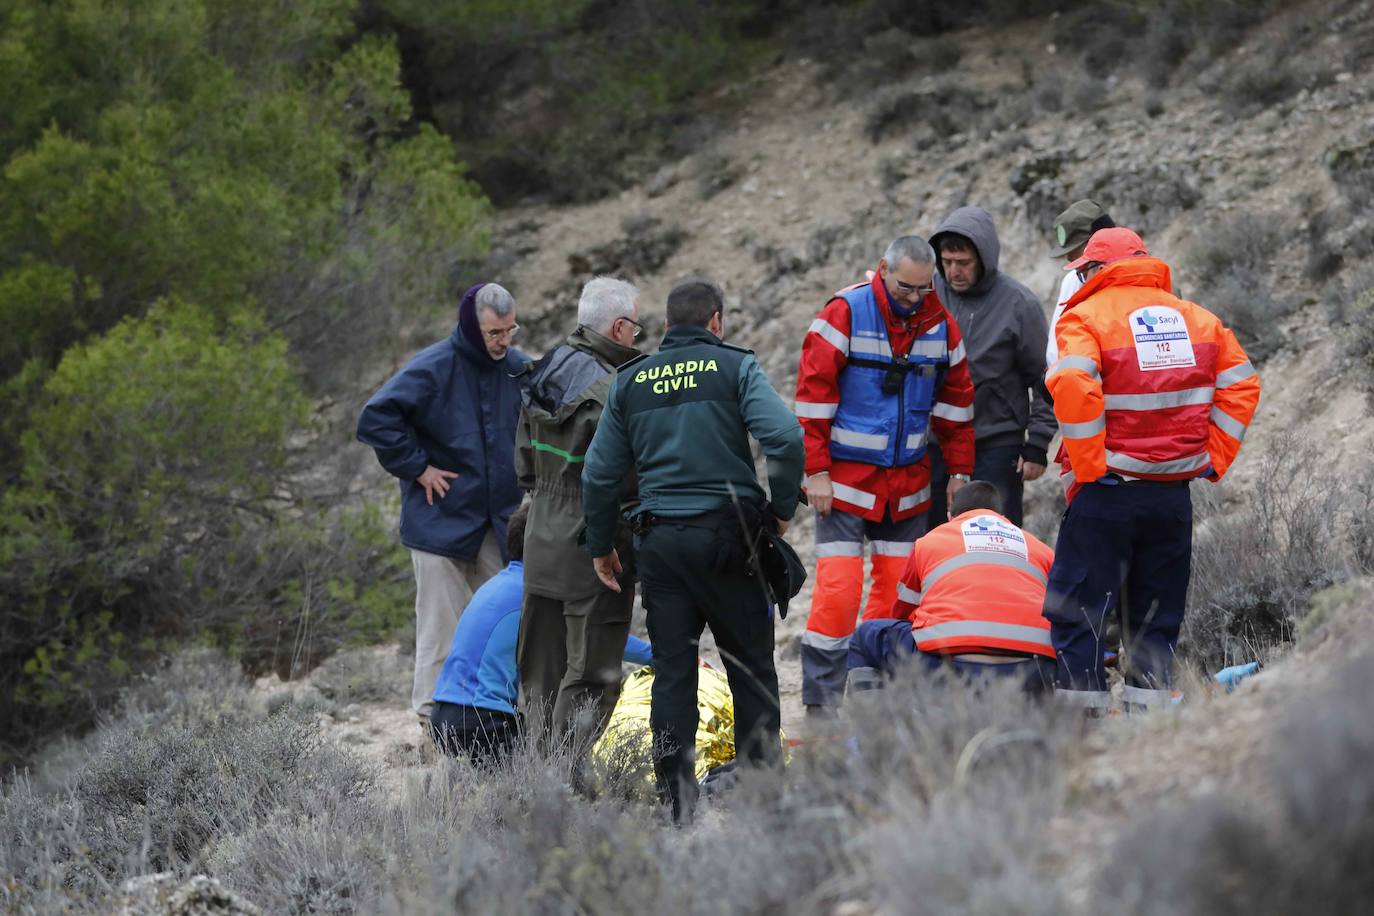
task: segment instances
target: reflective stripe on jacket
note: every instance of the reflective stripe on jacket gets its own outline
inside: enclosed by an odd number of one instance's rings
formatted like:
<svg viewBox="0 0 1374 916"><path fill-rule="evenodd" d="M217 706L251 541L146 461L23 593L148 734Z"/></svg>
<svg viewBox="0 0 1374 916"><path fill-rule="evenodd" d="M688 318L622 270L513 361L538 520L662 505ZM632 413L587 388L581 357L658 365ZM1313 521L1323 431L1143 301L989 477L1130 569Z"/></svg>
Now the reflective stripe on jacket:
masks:
<svg viewBox="0 0 1374 916"><path fill-rule="evenodd" d="M1260 379L1232 332L1217 317L1199 305L1172 296L1168 265L1152 256L1114 262L1088 281L1069 301L1056 329L1061 356L1047 371L1046 382L1054 400L1070 468L1076 484L1092 482L1111 472L1126 479L1183 480L1201 476L1217 481L1232 464L1260 398Z"/></svg>
<svg viewBox="0 0 1374 916"><path fill-rule="evenodd" d="M851 317L850 356L838 379L840 401L830 430L830 451L832 460L858 461L882 467L906 466L917 462L925 455L934 393L949 362L946 322L942 321L917 333L905 352L893 348L871 286L860 286L845 291L840 295L849 304ZM891 371L901 372L901 386L890 394L885 391L885 380ZM904 356L907 369L897 361Z"/></svg>
<svg viewBox="0 0 1374 916"><path fill-rule="evenodd" d="M899 583L893 617L910 617L917 649L929 653L1002 652L1054 657L1048 621L1042 616L1047 580L1053 561L1053 550L1036 538L990 510L974 509L923 535L916 543Z"/></svg>
<svg viewBox="0 0 1374 916"><path fill-rule="evenodd" d="M903 319L892 312L880 277L875 275L871 282L840 292L826 304L803 339L794 409L805 433L807 474L829 471L837 509L875 522L886 516L900 521L926 511L930 503L929 460L924 455L905 466L887 467L832 455L832 427L842 405L840 380L854 351L853 340L871 340L852 336L851 304L844 295L864 288L870 293L880 319L886 326L888 351L904 352L918 336L944 324L948 366L941 386L934 392L927 431L939 442L949 466L956 472L972 473L974 446L972 418L974 392L960 331L934 293L927 295L911 318Z"/></svg>

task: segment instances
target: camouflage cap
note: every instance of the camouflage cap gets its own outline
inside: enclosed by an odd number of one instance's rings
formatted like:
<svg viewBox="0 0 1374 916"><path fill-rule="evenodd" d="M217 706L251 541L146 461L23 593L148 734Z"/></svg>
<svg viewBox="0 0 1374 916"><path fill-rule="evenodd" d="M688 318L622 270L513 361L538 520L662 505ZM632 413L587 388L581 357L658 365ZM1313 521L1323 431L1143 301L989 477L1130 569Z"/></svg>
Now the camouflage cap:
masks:
<svg viewBox="0 0 1374 916"><path fill-rule="evenodd" d="M1075 202L1054 219L1055 248L1050 253L1050 257L1059 258L1064 257L1079 246L1085 244L1096 230L1115 225L1100 204L1090 199L1083 199Z"/></svg>

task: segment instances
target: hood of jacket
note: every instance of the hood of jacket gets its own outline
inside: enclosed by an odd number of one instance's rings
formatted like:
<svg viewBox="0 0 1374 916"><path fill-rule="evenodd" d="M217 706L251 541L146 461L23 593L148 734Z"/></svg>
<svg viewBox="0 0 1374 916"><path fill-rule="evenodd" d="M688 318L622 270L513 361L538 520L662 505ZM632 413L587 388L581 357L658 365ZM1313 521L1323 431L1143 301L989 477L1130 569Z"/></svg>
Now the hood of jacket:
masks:
<svg viewBox="0 0 1374 916"><path fill-rule="evenodd" d="M558 422L570 415L586 398L589 389L620 366L639 355L637 350L622 345L584 326L579 326L566 340L535 365L526 394L526 406L541 412Z"/></svg>
<svg viewBox="0 0 1374 916"><path fill-rule="evenodd" d="M1160 289L1166 292L1172 292L1171 272L1166 262L1151 256L1127 258L1108 265L1085 283L1065 304L1066 311L1105 289L1115 287L1132 287Z"/></svg>
<svg viewBox="0 0 1374 916"><path fill-rule="evenodd" d="M952 212L938 227L929 241L935 250L941 298L948 302L948 287L944 280L944 270L939 255L939 245L943 235L960 235L970 240L978 253L982 269L982 275L974 286L960 295L968 297L982 296L994 286L999 269L1000 245L991 214L981 207L962 207Z"/></svg>

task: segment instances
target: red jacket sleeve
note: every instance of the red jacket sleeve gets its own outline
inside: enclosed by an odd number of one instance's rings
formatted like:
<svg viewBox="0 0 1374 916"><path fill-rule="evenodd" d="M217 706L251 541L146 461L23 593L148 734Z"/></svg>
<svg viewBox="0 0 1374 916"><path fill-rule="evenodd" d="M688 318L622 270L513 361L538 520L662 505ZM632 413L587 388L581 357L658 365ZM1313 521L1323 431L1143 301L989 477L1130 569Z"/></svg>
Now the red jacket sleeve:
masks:
<svg viewBox="0 0 1374 916"><path fill-rule="evenodd" d="M950 365L941 388L936 394L932 410L932 429L950 473L971 474L974 466L975 440L973 423L974 413L974 390L962 336L954 319L942 306L947 327L947 341Z"/></svg>
<svg viewBox="0 0 1374 916"><path fill-rule="evenodd" d="M837 297L830 300L811 325L803 340L800 360L794 409L803 429L806 455L806 475L828 470L831 466L829 447L831 428L840 400L838 381L840 373L847 364L851 326L849 306L844 299Z"/></svg>

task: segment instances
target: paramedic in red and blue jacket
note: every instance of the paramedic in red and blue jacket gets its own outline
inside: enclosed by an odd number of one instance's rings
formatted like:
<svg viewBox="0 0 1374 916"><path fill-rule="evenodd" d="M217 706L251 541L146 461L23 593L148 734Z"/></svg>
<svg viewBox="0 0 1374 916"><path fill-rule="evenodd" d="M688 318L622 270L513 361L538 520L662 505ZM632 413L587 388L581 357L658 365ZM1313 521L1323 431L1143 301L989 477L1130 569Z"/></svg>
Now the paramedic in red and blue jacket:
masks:
<svg viewBox="0 0 1374 916"><path fill-rule="evenodd" d="M932 435L939 442L951 472L949 495L967 481L974 465L973 386L959 329L931 286L936 264L933 249L922 237L904 235L890 243L870 282L840 291L827 303L803 339L795 408L804 431L808 498L818 515L816 527L817 568L811 610L802 640L803 702L810 713L839 705L844 691L848 649L864 587L864 540L872 544L872 582L863 618L887 617L893 604L898 580L916 539L925 532L925 516L931 502L928 444Z"/></svg>

